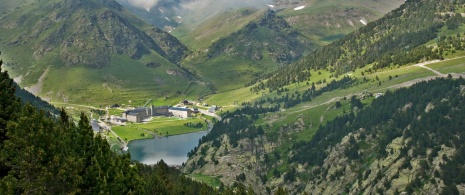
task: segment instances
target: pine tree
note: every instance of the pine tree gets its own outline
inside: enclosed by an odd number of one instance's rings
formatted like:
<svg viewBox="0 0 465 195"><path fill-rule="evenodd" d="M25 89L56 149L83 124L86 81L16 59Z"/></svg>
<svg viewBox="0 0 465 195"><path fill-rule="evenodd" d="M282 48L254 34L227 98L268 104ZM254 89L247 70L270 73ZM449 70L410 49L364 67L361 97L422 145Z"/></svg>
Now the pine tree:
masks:
<svg viewBox="0 0 465 195"><path fill-rule="evenodd" d="M20 108L20 103L19 99L15 95L15 88L13 80L9 76L7 71L2 71L3 60L0 59L0 151L4 146L4 142L7 138L6 133L7 135L7 125L8 121L15 119L16 115ZM4 158L0 158L0 179L6 176L10 169L10 168L5 165Z"/></svg>
<svg viewBox="0 0 465 195"><path fill-rule="evenodd" d="M3 142L6 138L6 130L7 122L13 119L18 111L20 107L20 103L19 99L15 95L15 91L16 89L13 81L9 76L7 71L2 71L3 60L0 60L0 146L2 146Z"/></svg>

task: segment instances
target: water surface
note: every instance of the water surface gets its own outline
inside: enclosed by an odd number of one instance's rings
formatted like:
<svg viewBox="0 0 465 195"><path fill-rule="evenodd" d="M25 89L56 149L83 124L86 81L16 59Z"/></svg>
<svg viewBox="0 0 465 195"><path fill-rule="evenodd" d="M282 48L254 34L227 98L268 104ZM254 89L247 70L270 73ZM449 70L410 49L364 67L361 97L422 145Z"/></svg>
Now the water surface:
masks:
<svg viewBox="0 0 465 195"><path fill-rule="evenodd" d="M155 164L162 159L166 163L172 166L177 165L181 165L188 160L187 153L197 146L201 137L207 134L207 130L202 132L196 132L187 134L164 137L152 139L134 140L129 143L129 151L131 155L131 159L138 161L145 164Z"/></svg>

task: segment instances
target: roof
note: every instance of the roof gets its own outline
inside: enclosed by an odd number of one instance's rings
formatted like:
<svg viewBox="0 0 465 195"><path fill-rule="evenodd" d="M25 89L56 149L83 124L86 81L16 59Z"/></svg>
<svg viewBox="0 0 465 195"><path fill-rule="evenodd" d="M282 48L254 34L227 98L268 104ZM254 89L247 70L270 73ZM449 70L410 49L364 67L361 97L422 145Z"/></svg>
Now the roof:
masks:
<svg viewBox="0 0 465 195"><path fill-rule="evenodd" d="M154 107L154 109L167 109L170 107L168 106L157 106L159 107Z"/></svg>
<svg viewBox="0 0 465 195"><path fill-rule="evenodd" d="M172 110L183 111L187 111L190 109L185 108L175 107L171 107L168 109Z"/></svg>
<svg viewBox="0 0 465 195"><path fill-rule="evenodd" d="M138 116L140 114L136 112L128 112L127 115L136 116Z"/></svg>

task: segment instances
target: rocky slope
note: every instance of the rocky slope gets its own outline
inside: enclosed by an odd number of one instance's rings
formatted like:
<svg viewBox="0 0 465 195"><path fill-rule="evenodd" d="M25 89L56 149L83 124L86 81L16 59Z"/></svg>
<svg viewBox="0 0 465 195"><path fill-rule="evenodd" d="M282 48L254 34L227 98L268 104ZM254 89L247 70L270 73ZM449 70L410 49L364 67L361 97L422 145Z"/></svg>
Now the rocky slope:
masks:
<svg viewBox="0 0 465 195"><path fill-rule="evenodd" d="M463 142L464 129L462 117L465 113L460 107L465 103L465 80L439 79L434 81L423 82L406 89L400 89L393 93L389 92L376 100L367 108L360 109L356 108L348 113L340 116L320 127L310 142L292 142L293 134L306 129L308 116L302 115L292 124L282 126L274 139L269 132L259 136L242 137L236 144L229 142L233 134L223 135L199 146L184 167L184 171L216 176L226 185L233 185L237 182L252 186L256 192L271 192L282 186L293 194L300 194L304 192L311 194L375 194L379 193L396 194L404 192L410 194L461 194L465 193L465 171L463 158L465 146ZM250 126L246 128L238 128L237 133L243 135L252 130ZM226 126L227 132L236 130ZM225 120L235 120L234 116ZM265 128L265 132L270 131L269 127Z"/></svg>
<svg viewBox="0 0 465 195"><path fill-rule="evenodd" d="M48 55L57 54L62 62L69 66L80 64L92 67L102 67L108 65L112 55L117 54L127 55L134 59L139 59L144 55L154 51L173 62L177 62L185 56L188 51L177 39L154 27L148 26L127 12L116 2L112 0L99 1L87 0L85 1L56 1L38 2L5 16L2 22L2 28L6 35L2 42L10 46L29 45L34 51L34 58L38 60Z"/></svg>

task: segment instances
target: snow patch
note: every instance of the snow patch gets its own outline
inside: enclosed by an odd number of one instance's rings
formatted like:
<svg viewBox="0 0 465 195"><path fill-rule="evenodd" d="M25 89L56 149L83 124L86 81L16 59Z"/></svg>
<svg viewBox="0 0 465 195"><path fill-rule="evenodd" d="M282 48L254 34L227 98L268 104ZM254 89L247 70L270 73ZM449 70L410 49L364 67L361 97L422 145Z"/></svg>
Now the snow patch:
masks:
<svg viewBox="0 0 465 195"><path fill-rule="evenodd" d="M178 19L182 19L182 17L181 16L177 16Z"/></svg>
<svg viewBox="0 0 465 195"><path fill-rule="evenodd" d="M165 17L166 20L170 22L172 21L167 17Z"/></svg>
<svg viewBox="0 0 465 195"><path fill-rule="evenodd" d="M304 9L306 7L304 6L301 6L294 8L295 11Z"/></svg>
<svg viewBox="0 0 465 195"><path fill-rule="evenodd" d="M361 19L359 20L362 24L367 25L367 21L366 23L365 21Z"/></svg>
<svg viewBox="0 0 465 195"><path fill-rule="evenodd" d="M162 9L158 8L158 9L161 13L165 13L164 12Z"/></svg>
<svg viewBox="0 0 465 195"><path fill-rule="evenodd" d="M150 7L146 7L147 12L150 12Z"/></svg>
<svg viewBox="0 0 465 195"><path fill-rule="evenodd" d="M268 4L267 5L268 7L272 8L276 7L274 5Z"/></svg>

